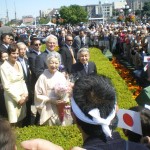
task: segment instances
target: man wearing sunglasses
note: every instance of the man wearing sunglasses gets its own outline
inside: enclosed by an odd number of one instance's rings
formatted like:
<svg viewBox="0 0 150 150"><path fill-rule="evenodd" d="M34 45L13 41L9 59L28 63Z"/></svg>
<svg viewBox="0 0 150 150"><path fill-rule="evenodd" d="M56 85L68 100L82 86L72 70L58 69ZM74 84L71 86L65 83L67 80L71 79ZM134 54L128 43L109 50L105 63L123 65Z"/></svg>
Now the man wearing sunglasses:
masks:
<svg viewBox="0 0 150 150"><path fill-rule="evenodd" d="M37 80L37 78L35 72L36 65L35 64L36 57L41 54L40 50L41 46L41 43L39 39L37 38L33 38L31 42L31 48L32 48L30 52L28 54L28 59L29 65L31 72L31 89L32 97L34 97L34 87Z"/></svg>
<svg viewBox="0 0 150 150"><path fill-rule="evenodd" d="M34 38L31 42L32 48L33 49L29 52L28 57L30 68L34 81L36 79L35 72L35 66L36 68L35 64L35 60L37 56L41 54L40 50L41 46L41 43L39 39L38 38Z"/></svg>
<svg viewBox="0 0 150 150"><path fill-rule="evenodd" d="M73 39L72 35L67 35L65 39L66 39L65 44L62 48L61 46L60 52L62 59L63 63L65 67L66 72L69 74L71 73L71 70L72 64L76 63L75 55L73 47L72 48Z"/></svg>

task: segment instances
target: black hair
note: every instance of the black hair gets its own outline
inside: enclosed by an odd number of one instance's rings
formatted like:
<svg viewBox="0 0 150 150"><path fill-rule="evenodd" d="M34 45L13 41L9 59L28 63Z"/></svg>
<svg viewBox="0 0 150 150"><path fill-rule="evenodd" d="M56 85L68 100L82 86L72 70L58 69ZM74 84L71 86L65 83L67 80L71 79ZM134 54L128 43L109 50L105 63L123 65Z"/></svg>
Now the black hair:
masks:
<svg viewBox="0 0 150 150"><path fill-rule="evenodd" d="M92 119L90 115L87 113L91 110L95 108L98 108L100 112L100 116L103 118L107 118L112 111L113 111L116 101L116 94L115 90L112 85L109 78L106 77L101 75L90 75L92 76L83 77L79 78L75 83L73 91L73 96L76 103L84 114L91 119ZM106 137L100 125L92 125L84 122L76 117L77 121L77 124L79 124L84 132L90 136L97 136L101 138L101 139L105 141L106 139ZM116 127L117 123L117 117L115 117L114 122L112 120L112 125L111 123L110 128Z"/></svg>
<svg viewBox="0 0 150 150"><path fill-rule="evenodd" d="M12 52L16 52L16 51L18 48L17 44L10 44L7 50L9 56Z"/></svg>
<svg viewBox="0 0 150 150"><path fill-rule="evenodd" d="M31 45L34 45L35 41L40 41L41 42L39 38L35 37L31 40Z"/></svg>
<svg viewBox="0 0 150 150"><path fill-rule="evenodd" d="M7 51L0 51L0 61L2 58L3 53L7 53Z"/></svg>
<svg viewBox="0 0 150 150"><path fill-rule="evenodd" d="M78 35L79 35L79 31L78 30L74 30L73 33L73 34Z"/></svg>
<svg viewBox="0 0 150 150"><path fill-rule="evenodd" d="M0 150L14 150L15 148L16 139L13 131L11 128L10 123L5 119L0 117Z"/></svg>
<svg viewBox="0 0 150 150"><path fill-rule="evenodd" d="M3 41L7 35L10 36L10 33L3 33L1 36L1 41Z"/></svg>

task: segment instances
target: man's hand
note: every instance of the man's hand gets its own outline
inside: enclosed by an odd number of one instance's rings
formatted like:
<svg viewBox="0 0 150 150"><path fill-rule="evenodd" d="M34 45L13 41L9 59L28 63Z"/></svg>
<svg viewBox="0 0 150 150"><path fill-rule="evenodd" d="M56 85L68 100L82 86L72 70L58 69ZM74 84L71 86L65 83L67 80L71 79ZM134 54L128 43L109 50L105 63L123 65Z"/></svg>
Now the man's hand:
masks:
<svg viewBox="0 0 150 150"><path fill-rule="evenodd" d="M21 147L25 149L26 150L63 150L63 148L57 145L53 144L53 143L43 139L32 139L34 140L30 140L21 142Z"/></svg>

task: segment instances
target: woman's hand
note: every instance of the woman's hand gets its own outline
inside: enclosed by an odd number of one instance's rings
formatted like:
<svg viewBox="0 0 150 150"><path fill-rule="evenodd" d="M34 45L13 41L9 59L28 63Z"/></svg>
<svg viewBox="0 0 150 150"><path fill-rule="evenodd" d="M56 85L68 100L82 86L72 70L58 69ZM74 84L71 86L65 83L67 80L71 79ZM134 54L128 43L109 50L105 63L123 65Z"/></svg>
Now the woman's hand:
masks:
<svg viewBox="0 0 150 150"><path fill-rule="evenodd" d="M21 107L28 99L28 94L23 94L22 93L21 98L18 102L18 103Z"/></svg>
<svg viewBox="0 0 150 150"><path fill-rule="evenodd" d="M63 100L51 100L51 103L55 105L66 105L66 102Z"/></svg>

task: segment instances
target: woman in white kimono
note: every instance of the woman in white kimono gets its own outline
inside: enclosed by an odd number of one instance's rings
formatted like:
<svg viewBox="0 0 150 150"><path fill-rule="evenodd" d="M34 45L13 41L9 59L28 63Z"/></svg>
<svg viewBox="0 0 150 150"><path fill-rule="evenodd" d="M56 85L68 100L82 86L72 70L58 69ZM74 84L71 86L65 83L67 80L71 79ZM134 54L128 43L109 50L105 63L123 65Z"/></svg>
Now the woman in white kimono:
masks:
<svg viewBox="0 0 150 150"><path fill-rule="evenodd" d="M8 60L6 61L1 65L0 72L1 79L4 90L4 94L6 107L8 115L9 122L13 125L17 125L19 126L22 120L25 118L26 114L26 102L28 99L28 93L26 85L24 80L23 79L23 71L21 65L17 60L19 53L18 54L18 49L16 44L13 44L9 46L8 51Z"/></svg>
<svg viewBox="0 0 150 150"><path fill-rule="evenodd" d="M58 97L57 93L55 93L55 85L58 83L66 83L67 81L63 73L59 72L58 69L58 68L60 64L60 57L54 53L53 54L49 54L47 57L47 63L48 69L45 69L43 73L44 74L41 74L36 83L35 88L35 97L34 102L35 100L35 105L40 115L40 120L39 124L42 125L62 125L59 114L58 113L58 106L63 105L65 105L66 102Z"/></svg>

